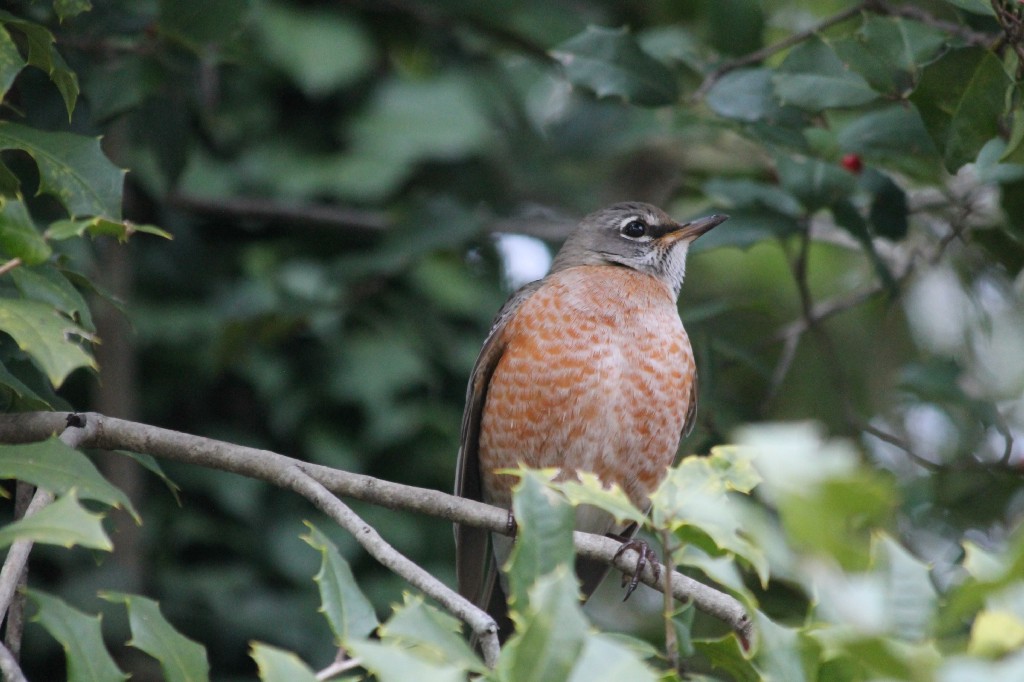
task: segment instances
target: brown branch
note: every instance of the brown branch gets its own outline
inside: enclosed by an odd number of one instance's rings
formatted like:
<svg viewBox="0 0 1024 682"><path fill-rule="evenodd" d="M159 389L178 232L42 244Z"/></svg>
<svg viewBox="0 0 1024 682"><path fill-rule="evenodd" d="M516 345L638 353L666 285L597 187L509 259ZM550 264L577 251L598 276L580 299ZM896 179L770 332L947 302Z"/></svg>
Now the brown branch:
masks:
<svg viewBox="0 0 1024 682"><path fill-rule="evenodd" d="M174 194L168 197L169 204L180 210L200 215L266 222L281 222L312 229L326 229L352 233L358 236L370 236L384 233L395 226L385 212L365 210L342 206L306 203L286 203L275 199L254 197L202 197L186 194ZM483 232L521 234L551 241L563 241L576 225L578 220L557 211L540 207L530 207L514 217L496 218L484 222Z"/></svg>
<svg viewBox="0 0 1024 682"><path fill-rule="evenodd" d="M22 264L22 259L19 257L15 257L3 263L0 267L0 276L6 274Z"/></svg>
<svg viewBox="0 0 1024 682"><path fill-rule="evenodd" d="M453 615L469 625L480 641L485 662L490 669L496 666L500 648L497 625L492 617L461 595L448 587L428 572L396 550L369 524L319 482L302 469L301 462L281 457L264 460L266 479L307 499L352 535L366 551L380 563L435 600Z"/></svg>
<svg viewBox="0 0 1024 682"><path fill-rule="evenodd" d="M295 490L300 489L315 497L315 504L327 504L321 493L314 489L313 483L333 493L390 508L425 514L503 534L509 534L507 510L437 491L409 486L300 461L274 452L247 447L91 413L82 414L91 428L80 446L110 450L121 449L231 472ZM741 604L733 597L674 571L671 576L672 594L678 599L692 602L701 611L724 621L734 629L743 642L750 642L753 624ZM0 442L15 443L42 440L58 430L67 413L29 412L0 416ZM630 549L615 557L622 543L608 537L576 532L574 538L577 554L600 561L631 573L639 559ZM660 591L664 588L649 563L639 580Z"/></svg>
<svg viewBox="0 0 1024 682"><path fill-rule="evenodd" d="M378 234L390 227L389 218L382 212L319 204L284 203L274 199L255 197L220 197L212 198L181 194L172 194L167 198L170 205L183 211L217 217L225 217L266 221L282 221L306 227L346 230L362 234Z"/></svg>
<svg viewBox="0 0 1024 682"><path fill-rule="evenodd" d="M1018 80L1024 78L1024 15L1019 6L1015 10L1011 8L1010 4L1001 0L990 0L996 18L1003 32L999 42L999 46L1009 46L1016 53L1018 60L1016 76Z"/></svg>
<svg viewBox="0 0 1024 682"><path fill-rule="evenodd" d="M995 35L976 31L963 24L938 18L926 10L910 4L891 4L883 0L874 0L868 3L869 10L882 15L911 19L925 25L945 32L973 45L988 48L999 38Z"/></svg>

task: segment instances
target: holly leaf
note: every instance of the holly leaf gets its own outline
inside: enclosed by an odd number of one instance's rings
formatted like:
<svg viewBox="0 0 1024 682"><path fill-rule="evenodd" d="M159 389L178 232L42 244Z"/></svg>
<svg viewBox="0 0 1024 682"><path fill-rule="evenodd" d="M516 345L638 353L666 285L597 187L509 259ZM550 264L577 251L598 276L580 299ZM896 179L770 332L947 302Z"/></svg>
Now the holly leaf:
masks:
<svg viewBox="0 0 1024 682"><path fill-rule="evenodd" d="M44 629L61 644L66 656L68 682L112 682L129 678L119 669L107 650L103 640L100 615L90 615L77 610L58 598L33 589L26 589L26 595L38 609L32 620L41 624Z"/></svg>
<svg viewBox="0 0 1024 682"><path fill-rule="evenodd" d="M731 447L714 448L709 457L689 456L671 469L667 477L651 496L651 516L654 527L668 529L714 555L731 554L741 557L753 566L762 584L767 585L769 570L767 559L762 550L754 545L743 533L743 518L740 507L729 496L730 491L748 493L760 480L749 459L741 450Z"/></svg>
<svg viewBox="0 0 1024 682"><path fill-rule="evenodd" d="M124 604L127 610L132 637L128 644L150 655L159 662L164 679L168 682L201 682L209 679L209 667L205 648L201 645L178 632L163 616L156 601L142 596L119 593L104 593L103 598L109 601Z"/></svg>
<svg viewBox="0 0 1024 682"><path fill-rule="evenodd" d="M464 682L466 678L465 670L456 665L435 663L399 646L369 641L360 639L347 642L346 647L353 655L361 660L364 668L373 673L380 682L407 682L412 679L421 682Z"/></svg>
<svg viewBox="0 0 1024 682"><path fill-rule="evenodd" d="M918 81L921 66L932 60L947 42L948 36L945 32L919 22L896 17L881 17L868 14L857 32L852 35L832 42L832 46L839 58L851 69L865 78L875 90L885 93L894 98L903 98L911 92Z"/></svg>
<svg viewBox="0 0 1024 682"><path fill-rule="evenodd" d="M0 101L5 96L17 76L27 63L22 57L10 34L2 24L0 24Z"/></svg>
<svg viewBox="0 0 1024 682"><path fill-rule="evenodd" d="M53 6L61 22L74 17L93 8L90 0L53 0Z"/></svg>
<svg viewBox="0 0 1024 682"><path fill-rule="evenodd" d="M265 682L316 682L317 678L315 672L300 659L296 654L273 646L258 642L252 642L251 655L258 667L260 681Z"/></svg>
<svg viewBox="0 0 1024 682"><path fill-rule="evenodd" d="M16 397L9 397L8 409L12 411L33 410L48 410L53 409L52 405L42 398L17 377L4 365L0 363L0 383Z"/></svg>
<svg viewBox="0 0 1024 682"><path fill-rule="evenodd" d="M388 643L393 642L410 649L426 658L430 658L440 663L455 663L463 669L483 674L487 669L480 658L476 656L461 633L461 623L453 617L425 603L422 597L405 593L403 604L395 607L393 614L379 629L381 640Z"/></svg>
<svg viewBox="0 0 1024 682"><path fill-rule="evenodd" d="M839 132L836 138L840 152L857 154L876 166L882 164L924 179L931 179L941 172L941 158L915 106L910 103L903 103L888 105L854 117Z"/></svg>
<svg viewBox="0 0 1024 682"><path fill-rule="evenodd" d="M568 79L575 85L591 90L599 97L617 97L642 106L660 106L675 103L679 94L675 77L669 68L645 52L626 28L614 29L589 26L584 31L551 50L551 56L562 65Z"/></svg>
<svg viewBox="0 0 1024 682"><path fill-rule="evenodd" d="M564 682L575 665L583 647L588 625L579 603L576 577L571 565L562 564L530 586L526 608L515 612L516 633L503 648L498 665L499 679L526 680L533 682Z"/></svg>
<svg viewBox="0 0 1024 682"><path fill-rule="evenodd" d="M62 240L74 237L80 237L87 233L92 237L103 236L112 236L124 244L134 233L142 233L154 235L167 239L173 239L171 234L155 226L146 224L140 225L127 220L117 221L98 216L93 218L63 220L52 223L46 231L45 236L50 239Z"/></svg>
<svg viewBox="0 0 1024 682"><path fill-rule="evenodd" d="M644 522L646 515L634 506L624 491L617 484L606 488L595 474L580 472L577 479L549 483L550 487L561 492L575 506L586 504L599 508L615 517L616 521L620 523L627 521L635 522L640 524Z"/></svg>
<svg viewBox="0 0 1024 682"><path fill-rule="evenodd" d="M41 25L23 19L8 12L0 10L0 23L16 30L24 35L28 48L27 64L37 67L46 73L57 88L64 100L69 119L73 111L79 92L77 76L68 66L55 47L55 39L52 33Z"/></svg>
<svg viewBox="0 0 1024 682"><path fill-rule="evenodd" d="M44 441L15 445L0 445L0 478L23 480L51 491L57 495L62 495L74 489L79 497L98 501L111 506L126 509L140 525L141 519L125 493L107 481L87 457L54 436Z"/></svg>
<svg viewBox="0 0 1024 682"><path fill-rule="evenodd" d="M347 644L351 639L364 637L374 631L379 625L374 608L358 586L348 564L339 553L336 546L312 524L307 522L309 533L301 538L308 544L322 554L321 567L314 579L319 587L322 602L321 611L325 614L338 641Z"/></svg>
<svg viewBox="0 0 1024 682"><path fill-rule="evenodd" d="M855 189L856 183L854 176L843 170L837 165L814 158L797 155L778 155L775 160L780 183L784 189L801 201L808 214L832 204L851 195Z"/></svg>
<svg viewBox="0 0 1024 682"><path fill-rule="evenodd" d="M208 45L224 43L233 37L242 23L249 8L249 3L244 0L223 0L213 3L203 0L159 0L159 28L162 33L180 42L194 52L202 53Z"/></svg>
<svg viewBox="0 0 1024 682"><path fill-rule="evenodd" d="M862 76L849 70L831 47L816 35L791 50L773 78L776 94L783 105L793 105L815 113L828 108L860 106L873 100L879 96Z"/></svg>
<svg viewBox="0 0 1024 682"><path fill-rule="evenodd" d="M575 521L575 510L564 498L547 486L554 473L550 471L516 471L523 477L514 490L513 509L518 528L517 536L508 566L509 589L509 601L514 613L527 609L528 591L540 577L548 574L560 565L572 565L574 555L573 532Z"/></svg>
<svg viewBox="0 0 1024 682"><path fill-rule="evenodd" d="M1005 105L1005 94L1010 81L999 59L987 50L979 48L965 48L951 51L924 70L920 84L910 98L919 110L929 134L941 153L947 170L954 173L964 164L974 160L984 145L1001 134L1000 124Z"/></svg>
<svg viewBox="0 0 1024 682"><path fill-rule="evenodd" d="M40 193L51 194L61 203L72 217L101 216L114 221L120 221L123 182L125 171L114 166L101 151L99 139L70 133L44 131L13 123L0 121L0 150L15 149L24 151L36 161L40 175Z"/></svg>
<svg viewBox="0 0 1024 682"><path fill-rule="evenodd" d="M85 299L60 269L47 265L33 267L19 267L11 271L10 275L18 290L25 299L46 303L77 322L88 332L95 332L95 327L92 321L91 312Z"/></svg>
<svg viewBox="0 0 1024 682"><path fill-rule="evenodd" d="M626 679L632 682L654 682L660 678L646 665L636 651L613 636L602 634L595 634L587 637L583 647L569 677L567 682L618 682Z"/></svg>
<svg viewBox="0 0 1024 682"><path fill-rule="evenodd" d="M37 230L25 204L19 199L12 199L0 195L0 247L6 256L20 258L25 264L32 265L44 262L51 255L52 250Z"/></svg>
<svg viewBox="0 0 1024 682"><path fill-rule="evenodd" d="M10 335L18 345L47 376L54 387L59 387L70 372L80 367L97 368L95 360L73 337L88 337L87 332L74 322L62 315L51 306L42 302L7 298L0 298L0 330Z"/></svg>
<svg viewBox="0 0 1024 682"><path fill-rule="evenodd" d="M26 517L0 528L0 547L8 546L17 540L24 540L67 547L80 546L107 551L111 551L113 546L103 528L101 515L89 512L80 505L74 490L30 516Z"/></svg>

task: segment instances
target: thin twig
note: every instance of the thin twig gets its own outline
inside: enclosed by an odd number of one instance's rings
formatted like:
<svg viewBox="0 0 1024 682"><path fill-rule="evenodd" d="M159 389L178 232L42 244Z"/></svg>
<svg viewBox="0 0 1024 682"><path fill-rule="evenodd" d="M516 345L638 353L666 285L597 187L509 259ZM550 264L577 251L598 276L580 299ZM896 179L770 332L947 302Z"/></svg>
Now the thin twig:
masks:
<svg viewBox="0 0 1024 682"><path fill-rule="evenodd" d="M692 96L693 101L700 101L718 81L727 74L737 69L761 62L778 53L790 48L831 27L844 22L864 11L872 3L865 1L857 4L821 21L813 27L793 34L782 40L740 57L722 63L707 75Z"/></svg>
<svg viewBox="0 0 1024 682"><path fill-rule="evenodd" d="M6 625L4 633L4 644L16 660L20 660L25 620L25 599L23 593L27 586L28 572L23 570L16 584L16 594L11 600L6 610ZM24 519L36 491L34 486L23 480L17 480L15 488L14 520ZM5 613L0 609L0 614ZM4 615L0 616L1 621Z"/></svg>
<svg viewBox="0 0 1024 682"><path fill-rule="evenodd" d="M927 26L932 27L956 37L972 45L983 47L990 47L999 36L975 31L968 26L960 23L940 19L924 9L910 4L891 4L882 0L875 0L869 3L869 10L882 15L911 19Z"/></svg>
<svg viewBox="0 0 1024 682"><path fill-rule="evenodd" d="M174 194L167 198L170 205L181 210L199 214L265 221L278 221L294 225L352 231L359 234L370 234L383 232L391 225L385 213L341 206L307 203L287 203L274 199L255 197L204 197L182 194Z"/></svg>
<svg viewBox="0 0 1024 682"><path fill-rule="evenodd" d="M509 534L507 510L437 491L399 484L304 462L269 451L256 449L87 412L90 436L81 444L85 447L112 450L121 449L231 472L286 487L292 484L281 481L279 471L292 468L299 470L331 492L389 508L417 512L502 534ZM674 571L671 577L672 594L679 600L691 600L697 609L727 623L746 642L750 641L752 624L743 607L735 598ZM0 416L0 442L14 443L41 440L58 430L66 413L28 412ZM638 559L630 549L615 557L622 544L612 538L575 532L574 539L578 555L604 562L624 572L633 572ZM641 581L659 591L665 589L648 567L641 576Z"/></svg>
<svg viewBox="0 0 1024 682"><path fill-rule="evenodd" d="M435 600L453 615L469 625L480 641L486 665L492 669L496 666L500 648L497 625L491 616L454 590L450 588L393 547L369 524L362 519L347 505L302 469L298 461L287 462L285 458L275 458L269 462L276 484L297 493L311 502L352 535L363 548L380 563Z"/></svg>
<svg viewBox="0 0 1024 682"><path fill-rule="evenodd" d="M7 261L0 266L0 276L6 274L22 264L22 261L20 257L16 257Z"/></svg>
<svg viewBox="0 0 1024 682"><path fill-rule="evenodd" d="M881 432L860 419L850 397L849 382L833 340L824 326L820 317L815 317L815 306L808 279L808 271L811 240L811 232L809 228L802 233L798 254L792 265L793 275L798 289L805 329L814 334L826 358L826 367L832 384L835 388L842 404L845 420L852 428L868 432L878 437ZM926 462L927 460L916 455L908 444L901 442L897 437L890 434L884 434L888 442L898 446L909 454L915 461Z"/></svg>
<svg viewBox="0 0 1024 682"><path fill-rule="evenodd" d="M882 0L865 0L823 20L811 28L793 34L777 42L737 58L726 61L707 74L690 99L695 102L702 100L716 83L727 74L737 69L759 63L810 38L815 35L865 12L888 16L907 18L940 30L974 45L990 48L998 36L975 31L966 25L940 19L923 9L909 4L894 5ZM1012 22L1002 23L1006 35L1010 37ZM997 0L992 0L993 7L997 5ZM1020 37L1016 41L1019 48Z"/></svg>
<svg viewBox="0 0 1024 682"><path fill-rule="evenodd" d="M795 333L784 337L783 346L775 368L772 373L770 386L763 401L762 413L764 413L764 408L775 400L790 369L796 353L802 333Z"/></svg>
<svg viewBox="0 0 1024 682"><path fill-rule="evenodd" d="M915 452L904 440L894 435L880 429L868 423L861 422L859 425L860 430L874 437L898 448L908 455L910 459L920 466L931 471L937 471L941 469L941 465L931 461Z"/></svg>
<svg viewBox="0 0 1024 682"><path fill-rule="evenodd" d="M329 680L345 672L362 666L362 659L358 658L342 658L333 662L329 665L316 673L315 677L319 681L324 681Z"/></svg>
<svg viewBox="0 0 1024 682"><path fill-rule="evenodd" d="M1009 46L1016 54L1018 63L1016 75L1018 79L1024 78L1024 13L1019 6L1012 10L1010 4L1001 0L991 0L991 5L995 13L996 18L1002 29L1003 33L1000 42L1000 46Z"/></svg>
<svg viewBox="0 0 1024 682"><path fill-rule="evenodd" d="M7 682L28 682L20 667L17 660L9 650L4 646L0 644L0 670L3 674L3 679Z"/></svg>

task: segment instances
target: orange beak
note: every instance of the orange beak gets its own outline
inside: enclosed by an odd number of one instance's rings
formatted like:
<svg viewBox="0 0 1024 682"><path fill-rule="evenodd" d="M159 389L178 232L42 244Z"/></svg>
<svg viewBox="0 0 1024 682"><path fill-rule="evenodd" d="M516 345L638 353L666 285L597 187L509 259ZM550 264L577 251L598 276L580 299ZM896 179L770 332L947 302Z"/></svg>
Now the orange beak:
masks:
<svg viewBox="0 0 1024 682"><path fill-rule="evenodd" d="M679 241L692 241L729 219L729 216L724 214L715 214L685 223L677 224L673 229L662 236L660 241L671 243Z"/></svg>

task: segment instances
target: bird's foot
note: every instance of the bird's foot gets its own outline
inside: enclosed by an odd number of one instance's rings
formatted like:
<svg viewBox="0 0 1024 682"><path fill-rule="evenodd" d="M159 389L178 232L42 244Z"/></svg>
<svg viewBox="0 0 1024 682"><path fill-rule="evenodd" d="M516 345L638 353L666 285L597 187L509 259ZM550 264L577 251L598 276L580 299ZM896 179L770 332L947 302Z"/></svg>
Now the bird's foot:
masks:
<svg viewBox="0 0 1024 682"><path fill-rule="evenodd" d="M640 577L649 561L656 580L660 577L661 568L658 555L646 541L634 538L623 542L614 556L616 560L628 549L638 552L638 558L632 576L623 572L622 581L622 586L627 588L623 601L627 600L639 585Z"/></svg>
<svg viewBox="0 0 1024 682"><path fill-rule="evenodd" d="M518 525L511 508L508 512L506 523L506 535L515 538L518 531Z"/></svg>

